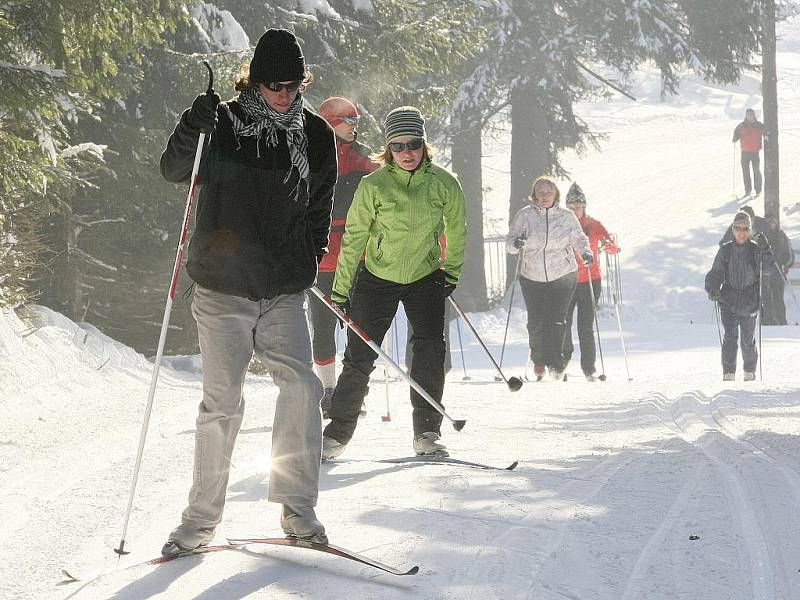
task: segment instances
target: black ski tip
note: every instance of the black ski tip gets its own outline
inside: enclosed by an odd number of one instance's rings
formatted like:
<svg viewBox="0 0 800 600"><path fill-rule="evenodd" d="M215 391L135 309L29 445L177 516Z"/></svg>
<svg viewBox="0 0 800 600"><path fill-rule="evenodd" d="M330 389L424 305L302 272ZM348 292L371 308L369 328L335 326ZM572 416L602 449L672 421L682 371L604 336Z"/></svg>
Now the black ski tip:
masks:
<svg viewBox="0 0 800 600"><path fill-rule="evenodd" d="M522 387L523 383L521 379L517 377L510 377L507 382L508 387L512 392L516 392Z"/></svg>
<svg viewBox="0 0 800 600"><path fill-rule="evenodd" d="M515 469L518 465L518 461L515 461L512 463L504 469L510 471Z"/></svg>
<svg viewBox="0 0 800 600"><path fill-rule="evenodd" d="M414 566L407 571L401 574L402 575L413 575L417 574L419 570L419 566Z"/></svg>
<svg viewBox="0 0 800 600"><path fill-rule="evenodd" d="M453 421L453 426L456 431L461 431L464 427L466 423L466 420L457 420Z"/></svg>

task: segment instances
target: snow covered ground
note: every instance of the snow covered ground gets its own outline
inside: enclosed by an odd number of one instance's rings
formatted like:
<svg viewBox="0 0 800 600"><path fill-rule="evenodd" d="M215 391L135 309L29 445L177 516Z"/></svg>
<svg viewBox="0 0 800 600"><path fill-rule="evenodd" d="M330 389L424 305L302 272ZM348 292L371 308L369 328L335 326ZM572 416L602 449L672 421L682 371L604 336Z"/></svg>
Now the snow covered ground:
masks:
<svg viewBox="0 0 800 600"><path fill-rule="evenodd" d="M444 430L445 441L455 457L501 465L520 460L516 471L485 471L456 466L387 463L382 460L412 455L407 385L388 384L391 422L384 422L387 389L379 366L357 434L341 459L322 467L319 513L334 543L397 566L420 565L419 575L399 578L337 558L289 548L255 547L111 573L89 585L60 583L62 566L84 573L114 568L152 364L89 326L75 324L45 309L37 322L0 313L0 568L0 598L229 599L251 598L434 599L770 600L800 598L800 375L800 327L763 328L763 382L721 382L718 333L701 284L719 239L740 202L734 201L734 185L742 193L729 136L747 106L760 107L757 81L750 77L734 88L717 87L687 77L680 97L660 105L655 76L645 71L634 91L640 100L581 106L585 119L610 135L601 152L565 161L589 198L588 210L621 238L625 301L625 338L632 381L628 381L616 321L607 309L600 320L607 383L586 383L573 362L568 383L528 383L516 394L494 380L494 370L462 326L466 380L453 326L453 363L444 395L450 415L468 420L463 432ZM190 484L194 421L201 386L195 360L187 358L162 369L129 529L123 566L155 557L170 530L178 523ZM277 391L268 378L251 375L245 393L249 404L235 453L225 516L217 537L279 535L277 507L266 502L271 424ZM780 69L783 225L792 238L800 237L800 177L797 172L800 83L800 27L784 25ZM491 212L502 222L508 204L502 143L487 144ZM527 345L523 312L514 307L504 363L508 375L522 376ZM492 350L499 354L506 314L503 309L470 316ZM800 311L787 293L790 323L800 322Z"/></svg>

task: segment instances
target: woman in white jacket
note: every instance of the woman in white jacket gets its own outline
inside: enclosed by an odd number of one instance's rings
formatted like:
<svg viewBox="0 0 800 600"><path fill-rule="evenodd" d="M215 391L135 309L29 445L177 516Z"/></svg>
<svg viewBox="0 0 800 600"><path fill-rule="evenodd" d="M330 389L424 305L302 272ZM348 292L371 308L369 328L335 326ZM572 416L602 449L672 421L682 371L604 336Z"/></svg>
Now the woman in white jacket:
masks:
<svg viewBox="0 0 800 600"><path fill-rule="evenodd" d="M562 353L568 307L576 286L578 269L573 247L587 265L593 261L588 239L573 212L559 206L560 193L554 180L543 175L534 182L529 200L530 204L519 210L512 220L506 242L507 251L511 254L522 252L520 271L520 284L527 310L530 352L538 382L542 380L546 367L553 379L564 380L565 361Z"/></svg>

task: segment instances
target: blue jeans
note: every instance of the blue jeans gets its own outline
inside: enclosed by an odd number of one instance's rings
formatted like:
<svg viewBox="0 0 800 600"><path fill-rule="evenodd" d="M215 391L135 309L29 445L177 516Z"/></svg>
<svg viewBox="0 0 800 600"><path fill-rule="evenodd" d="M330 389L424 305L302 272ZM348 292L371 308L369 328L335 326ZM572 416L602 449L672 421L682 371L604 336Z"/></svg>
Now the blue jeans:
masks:
<svg viewBox="0 0 800 600"><path fill-rule="evenodd" d="M319 405L323 387L312 370L311 347L302 293L282 295L267 300L255 301L215 292L196 285L192 309L197 324L203 364L203 396L197 419L193 481L189 496L189 503L182 516L183 523L199 528L214 528L220 522L224 506L232 453L244 411L243 385L247 369L254 352L267 368L279 390L276 405L272 436L272 460L268 499L273 502L305 506L316 506L321 452L321 415Z"/></svg>

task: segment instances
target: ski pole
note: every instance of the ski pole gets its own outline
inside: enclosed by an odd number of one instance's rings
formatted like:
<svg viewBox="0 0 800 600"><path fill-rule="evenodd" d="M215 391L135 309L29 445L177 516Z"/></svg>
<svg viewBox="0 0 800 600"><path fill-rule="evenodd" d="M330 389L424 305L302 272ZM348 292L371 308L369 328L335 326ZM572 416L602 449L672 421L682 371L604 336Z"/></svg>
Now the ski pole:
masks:
<svg viewBox="0 0 800 600"><path fill-rule="evenodd" d="M715 316L716 324L718 332L718 336L720 345L721 348L723 343L721 330L720 325L720 319L719 306L716 300L713 305L713 309Z"/></svg>
<svg viewBox="0 0 800 600"><path fill-rule="evenodd" d="M616 286L616 281L612 292L613 298L612 298L619 330L620 334L620 340L622 347L628 381L632 381L630 374L627 353L625 345L621 317L619 307L619 303Z"/></svg>
<svg viewBox="0 0 800 600"><path fill-rule="evenodd" d="M336 314L348 328L352 331L377 354L385 361L391 365L404 380L416 391L438 412L449 421L457 431L461 431L467 420L455 420L449 416L440 403L435 400L412 378L373 341L365 331L357 324L338 306L316 286L312 286L309 290L324 302L326 306Z"/></svg>
<svg viewBox="0 0 800 600"><path fill-rule="evenodd" d="M499 364L500 368L502 368L509 324L513 302L517 279L519 276L522 256L522 252L520 249L516 263L514 277L511 283L511 289L508 307L502 346L501 349L501 354Z"/></svg>
<svg viewBox="0 0 800 600"><path fill-rule="evenodd" d="M523 384L522 380L517 377L506 378L497 362L495 360L471 323L464 312L451 295L447 297L459 315L464 321L470 329L474 336L485 352L503 380L511 391L517 391L521 388Z"/></svg>
<svg viewBox="0 0 800 600"><path fill-rule="evenodd" d="M759 261L759 282L758 286L759 306L759 310L757 315L758 325L758 353L759 375L759 380L763 382L763 364L762 341L762 329L763 311L762 288L763 265L763 261Z"/></svg>
<svg viewBox="0 0 800 600"><path fill-rule="evenodd" d="M594 318L595 328L602 373L597 377L602 381L606 381L607 377L605 371L601 342L597 312L596 300L593 287L593 282L590 278L588 282L592 304L592 309ZM588 270L590 265L586 265Z"/></svg>
<svg viewBox="0 0 800 600"><path fill-rule="evenodd" d="M155 392L169 324L172 306L176 289L186 241L189 220L194 196L196 191L199 167L206 136L212 133L209 131L201 131L198 139L183 218L173 271L167 297L155 361L152 373L137 453L119 547L113 550L120 556L128 554L124 549L129 522L144 449ZM213 86L213 72L208 61L203 60L203 64L209 72L209 83L206 94L210 95L214 93Z"/></svg>
<svg viewBox="0 0 800 600"><path fill-rule="evenodd" d="M386 404L386 414L381 417L382 422L391 422L390 407L389 378L389 367L388 363L384 361L385 394ZM390 352L391 344L391 335L384 340L384 345ZM394 320L393 321L391 327L393 329L397 326Z"/></svg>
<svg viewBox="0 0 800 600"><path fill-rule="evenodd" d="M464 375L461 380L466 381L471 379L467 374L466 370L464 353L462 341L462 337L460 325L460 321L457 319L455 320L456 326L458 339L461 356L462 367Z"/></svg>

